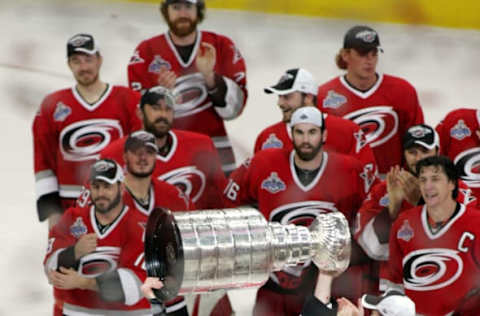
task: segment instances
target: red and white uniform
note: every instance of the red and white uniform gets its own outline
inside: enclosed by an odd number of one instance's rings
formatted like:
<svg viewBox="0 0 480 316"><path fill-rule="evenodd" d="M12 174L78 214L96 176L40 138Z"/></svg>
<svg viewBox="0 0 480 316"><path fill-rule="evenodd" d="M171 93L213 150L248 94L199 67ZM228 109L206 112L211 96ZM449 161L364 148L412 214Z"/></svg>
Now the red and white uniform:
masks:
<svg viewBox="0 0 480 316"><path fill-rule="evenodd" d="M393 223L388 213L389 198L388 194L386 181L383 181L373 186L371 190L358 212L355 227L354 237L358 243L368 255L372 259L380 261L380 277L388 272L389 242L389 235L391 226ZM457 198L457 202L467 205L475 205L479 199L472 195L472 191L468 187L463 181L458 180L459 192ZM414 207L404 199L399 210L399 214ZM386 290L386 285L381 283L379 288L382 292Z"/></svg>
<svg viewBox="0 0 480 316"><path fill-rule="evenodd" d="M180 102L175 109L174 128L202 133L211 137L217 149L222 160L223 171L230 172L235 168L235 162L231 145L227 135L223 120L235 119L242 111L247 98L245 61L233 42L228 37L211 32L203 31L198 31L197 36L190 59L186 62L182 60L168 33L162 34L146 40L139 44L130 60L128 67L128 77L130 87L135 90L142 90L158 85L158 74L162 68L175 72L177 76L176 85L174 91L175 95L180 96ZM215 107L207 91L205 80L196 68L195 61L201 43L208 43L214 46L216 51L216 61L214 71L224 79L227 89L225 97L225 107Z"/></svg>
<svg viewBox="0 0 480 316"><path fill-rule="evenodd" d="M319 213L339 211L345 215L351 226L353 226L353 220L366 194L367 185L364 179L363 169L359 161L351 157L334 153L323 152L323 160L316 178L309 184L305 186L299 181L294 164L294 151L282 149L267 149L258 152L252 159L249 165L243 165L231 174L229 184L224 192L226 198L233 206L240 205L250 202L257 202L259 210L268 220L285 224L289 223L308 226ZM302 266L288 267L282 271L271 274L271 280L282 290L293 291L308 284L314 285L316 277L311 274L314 267L308 262ZM352 298L359 297L363 291L362 274L350 269L335 280L333 293L346 296ZM296 309L292 308L292 314L300 314L303 302L301 300ZM263 298L257 296L257 305ZM348 283L348 290L344 287ZM282 310L285 315L290 314Z"/></svg>
<svg viewBox="0 0 480 316"><path fill-rule="evenodd" d="M475 195L480 196L480 139L476 133L480 128L480 110L476 109L468 109L462 108L451 112L437 125L436 130L439 135L440 141L440 150L442 154L448 156L455 164L458 168L461 178L473 191Z"/></svg>
<svg viewBox="0 0 480 316"><path fill-rule="evenodd" d="M380 73L376 84L367 91L362 92L353 88L348 84L343 76L338 77L320 86L317 95L319 109L324 112L343 117L357 123L364 132L367 140L374 153L380 174L386 174L391 166L402 165L403 154L402 143L402 137L410 126L424 123L423 111L420 106L416 92L413 86L404 79Z"/></svg>
<svg viewBox="0 0 480 316"><path fill-rule="evenodd" d="M323 148L327 151L331 151L351 156L359 160L366 167L371 168L372 175L377 175L377 168L373 152L367 143L363 131L354 123L348 120L332 115L324 115L327 138ZM258 136L255 143L254 153L264 149L273 148L284 148L291 151L293 148L291 129L289 125L283 122L279 122L264 129Z"/></svg>
<svg viewBox="0 0 480 316"><path fill-rule="evenodd" d="M46 194L58 192L62 201L64 209L68 208L80 194L84 182L90 171L91 164L99 158L100 151L113 141L140 128L141 123L135 112L139 102L140 95L126 87L108 85L107 89L102 97L94 104L87 103L78 92L75 87L58 91L47 96L43 101L33 123L34 165L37 199ZM39 216L42 221L48 215L39 210Z"/></svg>
<svg viewBox="0 0 480 316"><path fill-rule="evenodd" d="M107 302L103 300L98 292L78 289L70 290L57 290L61 294L56 293L56 305L62 308L63 315L82 315L105 314L113 310L122 315L129 315L128 310L133 315L151 315L149 302L143 296L140 290L140 285L146 277L145 271L135 264L135 260L138 255L139 247L144 229L141 222L137 219L136 211L125 204L123 211L111 226L103 234L97 229L94 206L88 204L82 207L72 207L65 212L58 223L50 230L48 248L44 263L46 271L59 269L58 258L60 253L68 247L74 245L83 234L93 233L97 234L97 247L95 252L83 256L80 260L78 271L82 276L94 278L109 271L117 270L119 275L125 298L125 302L117 303Z"/></svg>
<svg viewBox="0 0 480 316"><path fill-rule="evenodd" d="M404 289L406 294L415 302L417 313L428 316L448 315L459 307L462 301L472 289L478 289L480 282L480 267L478 263L480 259L480 244L478 240L480 236L480 213L478 209L460 204L460 210L438 231L434 233L429 226L426 206L420 206L401 213L393 225L390 236L390 243L389 274L386 280L390 287Z"/></svg>
<svg viewBox="0 0 480 316"><path fill-rule="evenodd" d="M219 208L223 208L222 195L222 189L225 187L226 181L224 174L221 169L219 158L211 140L205 135L185 131L171 130L168 135L172 140L172 145L169 153L165 157L157 154L157 160L153 176L161 180L165 181L178 187L194 202L197 209ZM101 158L111 158L124 167L125 163L123 159L124 147L127 136L116 141L106 148L101 154Z"/></svg>

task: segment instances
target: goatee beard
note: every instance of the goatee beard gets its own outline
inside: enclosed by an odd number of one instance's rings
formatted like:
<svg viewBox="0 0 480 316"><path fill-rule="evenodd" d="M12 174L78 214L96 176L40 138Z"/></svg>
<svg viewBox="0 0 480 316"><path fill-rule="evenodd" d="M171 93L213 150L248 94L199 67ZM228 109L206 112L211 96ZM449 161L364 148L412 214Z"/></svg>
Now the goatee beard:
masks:
<svg viewBox="0 0 480 316"><path fill-rule="evenodd" d="M119 193L113 201L105 208L99 208L94 202L95 206L95 211L100 213L102 214L106 214L120 204L121 200L121 194Z"/></svg>
<svg viewBox="0 0 480 316"><path fill-rule="evenodd" d="M185 18L180 18L175 21L168 21L169 28L171 33L178 37L182 38L187 36L191 34L196 30L197 26L197 22L196 20L192 20ZM177 27L178 22L181 22L189 22L189 26L187 27Z"/></svg>

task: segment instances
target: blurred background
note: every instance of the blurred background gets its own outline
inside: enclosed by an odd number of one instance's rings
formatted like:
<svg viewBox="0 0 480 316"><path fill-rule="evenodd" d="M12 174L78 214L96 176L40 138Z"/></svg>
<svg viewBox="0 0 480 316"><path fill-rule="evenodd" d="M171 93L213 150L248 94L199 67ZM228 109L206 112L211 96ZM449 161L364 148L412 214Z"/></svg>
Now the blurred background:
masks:
<svg viewBox="0 0 480 316"><path fill-rule="evenodd" d="M226 124L233 143L238 164L252 153L255 138L261 130L281 118L275 96L263 94L264 87L275 83L287 68L302 67L313 73L320 84L341 73L334 64L334 57L342 44L343 36L347 29L356 24L368 24L378 31L384 52L379 59L378 71L406 78L416 87L427 123L435 126L446 113L457 107L479 107L480 93L480 1L383 0L339 0L335 1L301 0L231 0L227 1L207 0L207 18L199 27L227 35L233 39L246 60L249 97L244 113L237 119ZM0 225L0 239L3 258L0 262L0 277L4 290L0 291L0 315L51 315L52 300L51 291L43 271L42 262L47 240L46 223L38 223L35 207L35 192L33 170L31 124L36 111L45 95L59 89L72 86L74 81L66 64L66 40L77 32L92 33L99 43L105 61L100 74L103 80L115 84L127 85L127 64L134 49L140 41L166 31L158 10L159 1L146 2L42 0L0 0L1 39L0 44L0 132L1 154L0 209L3 215ZM249 315L253 302L255 290L237 290L230 292L237 315Z"/></svg>

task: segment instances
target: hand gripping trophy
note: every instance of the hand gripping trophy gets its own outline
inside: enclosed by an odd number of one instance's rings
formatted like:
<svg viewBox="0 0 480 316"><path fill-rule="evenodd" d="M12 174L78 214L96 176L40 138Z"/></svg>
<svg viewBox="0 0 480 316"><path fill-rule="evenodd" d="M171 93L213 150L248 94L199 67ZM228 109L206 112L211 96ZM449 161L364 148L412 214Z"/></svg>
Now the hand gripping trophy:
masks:
<svg viewBox="0 0 480 316"><path fill-rule="evenodd" d="M165 209L158 208L151 213L147 224L145 244L145 257L148 276L157 277L163 282L164 287L153 292L159 301L168 301L178 295L207 292L222 289L258 287L267 281L269 273L280 270L288 265L296 265L311 260L322 270L341 273L349 266L351 239L348 223L342 213L336 212L320 214L309 227L282 224L266 221L262 214L253 208L223 209L173 213Z"/></svg>

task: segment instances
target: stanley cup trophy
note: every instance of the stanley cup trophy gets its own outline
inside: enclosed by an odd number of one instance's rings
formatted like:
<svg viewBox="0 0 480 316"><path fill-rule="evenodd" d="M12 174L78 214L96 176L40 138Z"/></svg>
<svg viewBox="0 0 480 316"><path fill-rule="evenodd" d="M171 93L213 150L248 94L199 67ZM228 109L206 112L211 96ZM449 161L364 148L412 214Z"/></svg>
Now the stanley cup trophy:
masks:
<svg viewBox="0 0 480 316"><path fill-rule="evenodd" d="M282 224L266 221L262 214L253 208L237 208L173 213L165 209L156 209L151 213L147 223L145 245L145 257L148 276L157 277L163 282L164 287L153 291L158 299L165 302L177 296L192 293L202 293L222 289L258 287L266 282L271 272L280 270L288 265L296 265L311 260L323 271L343 272L349 265L351 239L347 219L339 212L320 214L309 227Z"/></svg>

